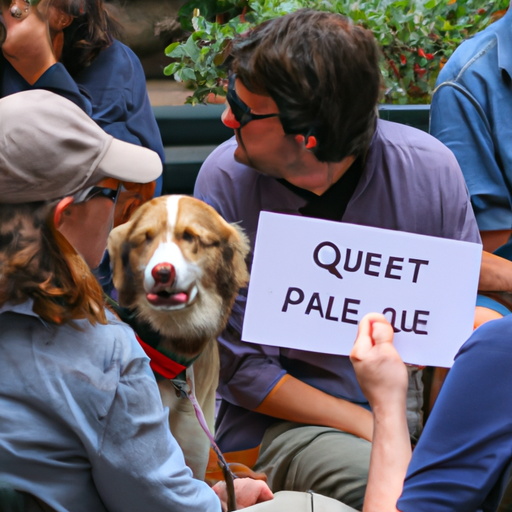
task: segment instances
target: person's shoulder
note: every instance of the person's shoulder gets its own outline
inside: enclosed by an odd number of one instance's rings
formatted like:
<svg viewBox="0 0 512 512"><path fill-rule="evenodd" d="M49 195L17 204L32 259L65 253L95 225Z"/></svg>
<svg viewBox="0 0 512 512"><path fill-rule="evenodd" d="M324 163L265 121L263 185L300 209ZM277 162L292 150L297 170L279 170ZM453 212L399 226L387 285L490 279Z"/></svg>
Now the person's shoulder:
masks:
<svg viewBox="0 0 512 512"><path fill-rule="evenodd" d="M195 195L202 196L216 191L218 193L227 192L228 188L243 189L253 184L259 178L260 174L252 168L238 162L234 159L234 152L238 145L234 136L217 147L206 159L202 165L196 181Z"/></svg>
<svg viewBox="0 0 512 512"><path fill-rule="evenodd" d="M72 324L59 327L56 332L56 353L60 353L65 358L72 353L78 365L83 364L85 360L91 365L103 369L106 361L109 366L117 366L121 369L135 359L146 357L142 349L136 339L132 329L126 324L120 321L114 314L106 310L107 323L91 325L90 321L84 320L76 321Z"/></svg>
<svg viewBox="0 0 512 512"><path fill-rule="evenodd" d="M497 40L496 35L496 25L491 25L481 32L462 42L452 55L448 60L439 74L436 82L436 86L448 82L461 80L465 75L470 74L476 69L480 70L483 66L485 68L491 65L491 60L496 60L497 49L496 44Z"/></svg>
<svg viewBox="0 0 512 512"><path fill-rule="evenodd" d="M510 341L512 338L512 313L500 319L487 322L476 329L466 343L462 347L456 357L469 353L476 356L477 353L482 353L483 357L492 353L497 354L507 355L512 363L512 344Z"/></svg>
<svg viewBox="0 0 512 512"><path fill-rule="evenodd" d="M114 39L111 45L102 51L93 63L91 67L98 63L102 63L108 66L113 71L121 73L124 77L128 77L135 71L143 73L143 69L139 59L135 53L127 46L123 43L115 39Z"/></svg>
<svg viewBox="0 0 512 512"><path fill-rule="evenodd" d="M405 165L409 165L413 162L415 166L433 166L439 163L452 163L456 161L452 152L436 138L425 132L416 128L402 124L383 120L379 120L372 145L380 149L383 153L397 157L397 163L401 162ZM428 157L431 160L424 160Z"/></svg>
<svg viewBox="0 0 512 512"><path fill-rule="evenodd" d="M370 167L378 172L381 176L385 175L403 191L407 190L412 194L417 194L419 189L425 194L427 190L435 194L437 189L444 198L454 197L455 193L459 196L466 193L462 172L453 152L438 140L427 133L409 126L380 120L371 148L368 159Z"/></svg>
<svg viewBox="0 0 512 512"><path fill-rule="evenodd" d="M126 58L139 60L133 50L123 43L117 39L113 39L112 44L106 48L103 52L123 56L127 57Z"/></svg>
<svg viewBox="0 0 512 512"><path fill-rule="evenodd" d="M232 176L236 175L237 168L246 166L237 162L234 157L234 153L237 147L236 138L233 136L215 148L205 160L200 170L200 174L214 174L219 173Z"/></svg>

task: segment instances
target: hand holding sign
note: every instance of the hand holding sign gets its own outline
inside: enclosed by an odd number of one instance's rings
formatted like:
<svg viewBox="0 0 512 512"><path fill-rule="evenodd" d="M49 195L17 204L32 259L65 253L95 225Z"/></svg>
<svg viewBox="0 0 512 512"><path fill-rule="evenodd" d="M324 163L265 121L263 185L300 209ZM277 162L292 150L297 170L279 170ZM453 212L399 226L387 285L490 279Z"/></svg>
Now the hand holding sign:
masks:
<svg viewBox="0 0 512 512"><path fill-rule="evenodd" d="M388 408L391 402L398 405L404 404L407 393L409 379L406 367L393 345L393 328L383 315L375 313L369 313L360 321L357 337L350 355L359 383L372 408L381 404Z"/></svg>
<svg viewBox="0 0 512 512"><path fill-rule="evenodd" d="M481 246L477 244L308 218L261 212L256 243L242 339L249 342L332 354L349 355L356 327L365 314L373 311L384 314L394 327L396 348L405 362L422 365L451 366L454 354L471 333L481 256Z"/></svg>

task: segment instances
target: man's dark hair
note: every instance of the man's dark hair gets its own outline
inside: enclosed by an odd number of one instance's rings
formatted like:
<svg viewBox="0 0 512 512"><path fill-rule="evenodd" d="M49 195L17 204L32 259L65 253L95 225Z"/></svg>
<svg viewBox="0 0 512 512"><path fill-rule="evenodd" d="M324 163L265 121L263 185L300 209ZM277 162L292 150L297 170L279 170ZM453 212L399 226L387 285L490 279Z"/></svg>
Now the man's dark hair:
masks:
<svg viewBox="0 0 512 512"><path fill-rule="evenodd" d="M318 160L326 162L337 162L350 155L358 155L366 151L375 129L376 109L380 88L379 51L372 34L342 15L304 9L262 24L235 43L233 51L233 69L246 88L257 94L269 95L277 104L284 131L289 134L315 135L318 145L312 150Z"/></svg>

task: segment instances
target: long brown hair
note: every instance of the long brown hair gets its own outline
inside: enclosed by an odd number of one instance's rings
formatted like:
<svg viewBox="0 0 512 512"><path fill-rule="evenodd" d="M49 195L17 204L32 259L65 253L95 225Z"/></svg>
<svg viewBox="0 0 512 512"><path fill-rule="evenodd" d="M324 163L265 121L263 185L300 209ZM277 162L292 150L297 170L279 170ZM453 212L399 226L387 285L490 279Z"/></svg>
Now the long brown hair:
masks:
<svg viewBox="0 0 512 512"><path fill-rule="evenodd" d="M60 60L70 74L74 76L93 62L101 52L110 46L115 38L119 37L121 26L117 20L109 13L104 4L103 0L54 0L53 6L75 17L70 25L64 29L64 42L62 54Z"/></svg>
<svg viewBox="0 0 512 512"><path fill-rule="evenodd" d="M57 231L53 223L53 204L39 202L13 205L0 204L0 307L7 303L20 304L31 298L34 302L33 311L46 321L58 324L72 323L73 320L86 319L92 324L107 324L103 303L103 294L101 288L85 262L77 253L62 234Z"/></svg>

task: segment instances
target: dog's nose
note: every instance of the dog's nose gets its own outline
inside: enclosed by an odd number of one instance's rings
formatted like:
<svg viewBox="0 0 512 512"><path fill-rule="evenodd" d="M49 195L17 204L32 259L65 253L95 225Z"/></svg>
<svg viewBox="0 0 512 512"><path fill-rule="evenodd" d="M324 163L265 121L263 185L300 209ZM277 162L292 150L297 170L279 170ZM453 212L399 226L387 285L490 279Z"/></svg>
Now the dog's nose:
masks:
<svg viewBox="0 0 512 512"><path fill-rule="evenodd" d="M151 273L153 278L157 284L165 285L169 286L173 284L176 276L176 272L174 266L169 263L160 263L153 268Z"/></svg>

